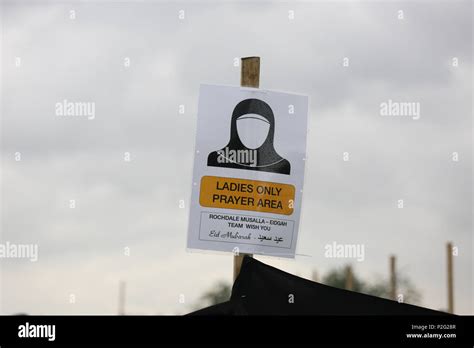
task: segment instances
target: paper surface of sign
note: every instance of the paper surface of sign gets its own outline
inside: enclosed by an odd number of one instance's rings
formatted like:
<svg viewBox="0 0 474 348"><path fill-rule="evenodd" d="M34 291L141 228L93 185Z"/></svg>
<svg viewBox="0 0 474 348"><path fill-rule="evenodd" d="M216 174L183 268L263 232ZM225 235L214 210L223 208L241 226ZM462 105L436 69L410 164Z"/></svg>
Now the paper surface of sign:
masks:
<svg viewBox="0 0 474 348"><path fill-rule="evenodd" d="M300 218L305 164L308 102L307 96L249 88L209 85L201 85L198 111L192 193L190 209L187 248L269 255L283 257L294 257Z"/></svg>

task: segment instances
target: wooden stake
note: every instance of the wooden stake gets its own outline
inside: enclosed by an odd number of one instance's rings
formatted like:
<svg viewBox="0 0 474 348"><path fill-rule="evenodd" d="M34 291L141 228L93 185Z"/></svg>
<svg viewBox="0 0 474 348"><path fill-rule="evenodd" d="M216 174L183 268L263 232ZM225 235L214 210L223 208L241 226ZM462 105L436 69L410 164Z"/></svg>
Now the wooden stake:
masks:
<svg viewBox="0 0 474 348"><path fill-rule="evenodd" d="M397 291L396 286L397 288L396 269L396 258L393 254L390 258L390 299L395 300L397 299L396 296Z"/></svg>
<svg viewBox="0 0 474 348"><path fill-rule="evenodd" d="M241 78L240 85L243 87L250 87L257 88L259 87L260 69L260 57L245 57L241 59ZM240 254L238 255L234 255L233 264L233 280L235 281L240 272L241 267L244 256L252 257L252 254Z"/></svg>
<svg viewBox="0 0 474 348"><path fill-rule="evenodd" d="M259 88L260 68L260 57L245 57L241 59L241 80L240 85L243 87L248 87Z"/></svg>
<svg viewBox="0 0 474 348"><path fill-rule="evenodd" d="M346 269L346 281L345 286L346 290L353 290L353 277L352 268L349 264Z"/></svg>
<svg viewBox="0 0 474 348"><path fill-rule="evenodd" d="M454 313L454 304L453 283L453 247L451 242L448 242L446 252L447 250L447 276L448 298L448 312L450 313Z"/></svg>
<svg viewBox="0 0 474 348"><path fill-rule="evenodd" d="M125 315L125 283L124 281L120 281L119 284L119 301L118 308L119 306L118 313L120 315Z"/></svg>

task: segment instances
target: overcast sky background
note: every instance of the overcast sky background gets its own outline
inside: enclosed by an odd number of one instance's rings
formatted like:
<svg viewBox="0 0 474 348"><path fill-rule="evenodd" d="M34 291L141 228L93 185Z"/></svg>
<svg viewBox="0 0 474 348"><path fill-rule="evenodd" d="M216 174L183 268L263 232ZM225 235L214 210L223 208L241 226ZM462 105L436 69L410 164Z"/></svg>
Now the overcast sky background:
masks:
<svg viewBox="0 0 474 348"><path fill-rule="evenodd" d="M0 258L0 313L63 314L117 314L118 281L127 281L126 311L133 314L173 314L189 312L203 292L220 280L232 281L232 256L227 254L186 252L185 246L199 83L239 85L240 67L234 67L234 57L257 55L261 57L261 88L308 94L310 103L307 161L301 225L295 261L258 257L264 262L307 278L315 268L319 274L352 261L356 273L369 280L388 276L388 255L396 254L400 272L410 278L423 295L422 305L436 309L447 307L445 243L451 240L460 250L455 259L455 312L473 314L472 166L472 1L416 2L305 2L290 4L279 2L137 2L17 2L2 3L2 147L1 240L16 243L39 243L39 262ZM365 244L365 262L324 258L324 246L331 242ZM96 102L96 119L56 117L55 104L64 100ZM421 119L379 116L380 103L390 100L421 103ZM131 163L123 160L124 152L131 152ZM397 200L404 199L405 209L397 209ZM343 57L349 57L350 67L342 67ZM452 152L459 152L459 162L452 162ZM69 209L69 199L76 199L76 209ZM185 104L185 115L178 114L179 104ZM452 57L459 59L459 67L452 67ZM185 9L185 20L177 18L181 9ZM348 163L342 160L345 151L351 155ZM20 162L15 161L15 151L23 154ZM21 57L21 67L15 67L15 57ZM132 65L124 67L124 58L129 57ZM294 20L288 20L289 10L294 10ZM185 200L186 208L180 209L179 200ZM124 255L124 247L130 247L130 256ZM404 20L398 20L399 10L403 10ZM76 18L71 20L69 11L74 10ZM73 293L77 302L68 301ZM182 293L186 303L178 302Z"/></svg>

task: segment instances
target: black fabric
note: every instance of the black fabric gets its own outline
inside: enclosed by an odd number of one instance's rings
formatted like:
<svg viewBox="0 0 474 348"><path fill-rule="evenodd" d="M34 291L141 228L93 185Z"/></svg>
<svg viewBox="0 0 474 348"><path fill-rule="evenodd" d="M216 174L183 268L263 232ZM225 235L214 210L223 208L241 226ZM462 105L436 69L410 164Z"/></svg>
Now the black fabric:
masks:
<svg viewBox="0 0 474 348"><path fill-rule="evenodd" d="M238 299L236 300L229 301L219 304L215 305L201 309L189 314L190 315L246 315L248 314L244 309L242 305L242 301Z"/></svg>
<svg viewBox="0 0 474 348"><path fill-rule="evenodd" d="M209 315L219 314L224 315L448 315L444 313L417 306L400 303L390 300L336 288L314 282L292 275L248 257L244 257L241 271L233 286L231 299L224 304L207 308L192 314ZM293 304L289 300L293 294Z"/></svg>

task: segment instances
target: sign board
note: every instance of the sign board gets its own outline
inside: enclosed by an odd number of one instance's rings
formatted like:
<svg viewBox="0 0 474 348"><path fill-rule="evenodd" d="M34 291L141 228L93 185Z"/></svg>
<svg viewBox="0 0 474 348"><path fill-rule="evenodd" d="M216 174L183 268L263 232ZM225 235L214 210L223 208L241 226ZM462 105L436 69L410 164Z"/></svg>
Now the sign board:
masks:
<svg viewBox="0 0 474 348"><path fill-rule="evenodd" d="M294 257L299 225L303 188L306 146L308 100L307 96L250 88L209 85L201 85L199 99L192 192L189 221L187 247L193 249L213 250L287 257Z"/></svg>

